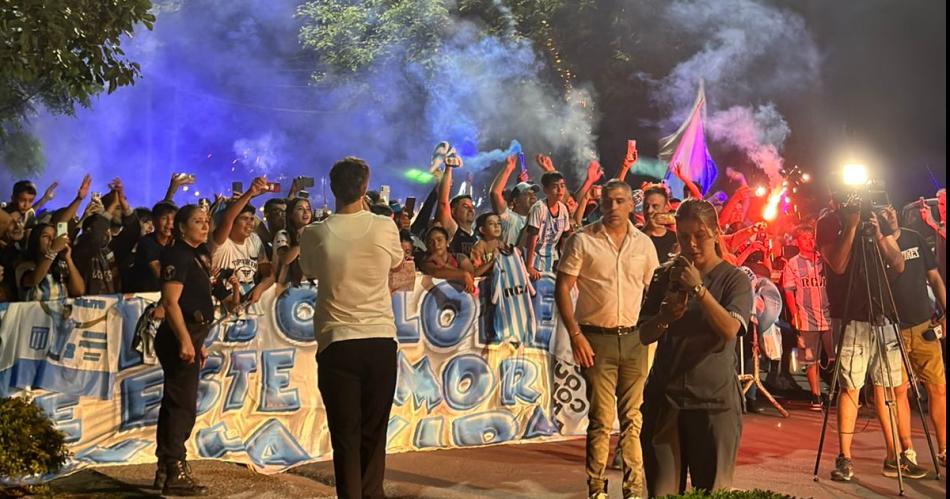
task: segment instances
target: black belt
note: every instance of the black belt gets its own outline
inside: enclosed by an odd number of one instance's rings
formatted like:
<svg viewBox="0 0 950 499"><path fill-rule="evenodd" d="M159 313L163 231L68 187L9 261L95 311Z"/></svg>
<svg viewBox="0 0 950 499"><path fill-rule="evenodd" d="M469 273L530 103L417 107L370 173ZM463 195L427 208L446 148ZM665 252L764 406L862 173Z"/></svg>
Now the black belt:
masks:
<svg viewBox="0 0 950 499"><path fill-rule="evenodd" d="M610 328L606 328L588 325L580 325L581 331L585 334L595 334L615 336L622 336L636 332L636 326L622 326Z"/></svg>

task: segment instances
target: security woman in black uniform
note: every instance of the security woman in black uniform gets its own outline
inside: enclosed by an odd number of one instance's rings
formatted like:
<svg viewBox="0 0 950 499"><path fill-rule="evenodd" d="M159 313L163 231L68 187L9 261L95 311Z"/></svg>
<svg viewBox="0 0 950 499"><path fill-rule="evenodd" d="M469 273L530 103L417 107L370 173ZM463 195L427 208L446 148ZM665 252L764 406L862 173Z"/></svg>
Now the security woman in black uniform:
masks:
<svg viewBox="0 0 950 499"><path fill-rule="evenodd" d="M208 489L196 483L186 462L185 442L189 439L196 419L196 412L199 370L207 358L207 352L203 345L214 313L211 290L210 267L210 255L206 246L210 226L208 213L196 205L186 205L177 212L174 221L175 242L162 254L162 291L161 302L165 310L165 319L155 338L155 350L164 372L164 389L157 426L157 447L158 467L155 480L155 488L161 488L163 494L183 496L206 495Z"/></svg>
<svg viewBox="0 0 950 499"><path fill-rule="evenodd" d="M643 344L658 342L654 363L644 391L643 424L641 436L648 497L680 494L685 492L687 472L694 488L710 491L731 488L741 431L741 393L735 370L737 336L744 334L753 304L753 294L749 280L744 273L722 259L719 245L719 227L715 207L706 201L690 199L682 203L676 213L676 231L681 253L656 272L641 313L640 338Z"/></svg>

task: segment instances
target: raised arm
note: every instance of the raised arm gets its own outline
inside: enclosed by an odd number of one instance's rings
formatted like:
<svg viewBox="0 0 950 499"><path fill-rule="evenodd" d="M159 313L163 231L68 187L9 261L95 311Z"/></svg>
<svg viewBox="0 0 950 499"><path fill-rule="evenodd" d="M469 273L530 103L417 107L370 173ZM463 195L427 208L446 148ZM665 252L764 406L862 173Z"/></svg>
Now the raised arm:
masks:
<svg viewBox="0 0 950 499"><path fill-rule="evenodd" d="M671 169L675 176L684 183L684 187L692 198L702 200L703 196L699 188L685 174L682 170L682 165L678 162L672 165Z"/></svg>
<svg viewBox="0 0 950 499"><path fill-rule="evenodd" d="M32 208L36 211L40 210L47 202L53 199L55 194L55 189L59 186L58 182L53 182L46 190L42 196L33 204Z"/></svg>
<svg viewBox="0 0 950 499"><path fill-rule="evenodd" d="M592 186L603 177L603 171L600 164L596 160L592 160L588 166L584 183L575 194L575 198L577 203L577 208L574 212L573 219L574 224L578 226L582 224L585 210L589 193Z"/></svg>
<svg viewBox="0 0 950 499"><path fill-rule="evenodd" d="M628 141L627 153L616 177L619 180L624 181L627 174L638 158L638 150L637 152L635 141Z"/></svg>
<svg viewBox="0 0 950 499"><path fill-rule="evenodd" d="M505 165L497 174L492 183L490 189L490 198L493 211L497 214L501 215L507 211L507 204L504 199L503 192L506 185L517 164L517 155L511 155L507 157Z"/></svg>
<svg viewBox="0 0 950 499"><path fill-rule="evenodd" d="M91 176L88 174L84 176L75 198L66 208L56 216L53 217L53 223L65 222L73 219L78 212L80 205L87 195L91 184Z"/></svg>
<svg viewBox="0 0 950 499"><path fill-rule="evenodd" d="M262 192L266 185L266 179L263 177L257 177L253 181L250 187L238 198L232 202L230 204L222 216L220 223L215 229L213 235L213 241L216 247L224 244L228 238L232 228L234 220L239 216L241 212L251 199L257 196Z"/></svg>
<svg viewBox="0 0 950 499"><path fill-rule="evenodd" d="M457 229L457 225L451 216L450 197L450 193L452 186L452 173L454 168L446 165L443 171L443 175L439 185L438 202L436 212L436 219L449 234L449 239L453 238Z"/></svg>
<svg viewBox="0 0 950 499"><path fill-rule="evenodd" d="M195 180L194 177L183 173L173 173L170 180L164 199L167 202L173 202L174 196L181 186L193 184Z"/></svg>

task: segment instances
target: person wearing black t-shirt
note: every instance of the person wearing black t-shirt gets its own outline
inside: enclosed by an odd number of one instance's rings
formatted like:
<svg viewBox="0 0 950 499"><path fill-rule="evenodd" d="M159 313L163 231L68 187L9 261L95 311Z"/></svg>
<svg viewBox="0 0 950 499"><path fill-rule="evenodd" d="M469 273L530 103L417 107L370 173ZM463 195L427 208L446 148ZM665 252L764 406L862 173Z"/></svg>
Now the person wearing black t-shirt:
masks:
<svg viewBox="0 0 950 499"><path fill-rule="evenodd" d="M645 222L642 231L652 240L661 264L669 260L676 252L676 235L665 223L664 217L670 216L669 196L667 190L660 186L649 187L644 193L643 208Z"/></svg>
<svg viewBox="0 0 950 499"><path fill-rule="evenodd" d="M855 203L843 203L824 213L817 222L816 239L826 271L828 293L832 318L842 321L840 353L837 359L841 384L837 410L839 453L830 477L836 481L850 481L854 475L851 447L858 413L858 394L870 374L874 387L874 404L887 450L882 472L887 476L897 477L897 466L901 466L903 478L923 478L927 472L915 465L912 458L896 449L891 430L891 417L884 399L892 399L890 391L901 386L902 362L897 335L885 303L880 303L879 292L886 283L878 268L876 247L889 271L899 274L904 271L905 262L893 235L883 233L877 216L862 217L862 208ZM886 357L882 357L878 342L883 338ZM899 432L909 431L909 425L905 428L898 427Z"/></svg>
<svg viewBox="0 0 950 499"><path fill-rule="evenodd" d="M214 313L211 290L210 257L206 245L210 225L208 213L196 205L185 205L175 215L175 242L161 257L162 305L165 310L165 319L156 336L155 349L164 373L164 391L159 413L156 436L158 464L155 480L155 488L160 488L164 495L205 495L209 490L195 481L186 462L185 443L190 437L195 422L199 372L208 356L204 344Z"/></svg>
<svg viewBox="0 0 950 499"><path fill-rule="evenodd" d="M928 283L933 292L937 305L945 317L946 310L946 289L938 271L936 259L922 236L917 231L899 227L896 211L891 207L882 211L882 218L897 241L905 262L903 273L889 275L895 302L900 319L901 336L905 351L912 368L924 385L928 395L929 415L936 432L940 464L946 465L946 377L940 342L935 332L934 311L928 292ZM910 409L906 382L899 391L898 404L899 420L908 427L906 433L909 438ZM912 446L908 437L902 444L908 450Z"/></svg>
<svg viewBox="0 0 950 499"><path fill-rule="evenodd" d="M735 372L737 338L746 332L753 307L753 289L746 274L724 260L715 208L704 200L688 199L676 211L677 236L681 250L679 255L656 271L643 305L639 325L640 340L644 345L657 342L656 358L644 391L642 441L644 469L649 498L685 492L687 473L693 488L709 491L731 489L742 428L741 410L742 394Z"/></svg>
<svg viewBox="0 0 950 499"><path fill-rule="evenodd" d="M133 280L130 284L133 292L153 292L161 290L161 257L164 250L172 245L174 241L173 233L175 216L178 209L174 204L162 201L155 205L151 212L155 230L139 239L136 249L132 271Z"/></svg>

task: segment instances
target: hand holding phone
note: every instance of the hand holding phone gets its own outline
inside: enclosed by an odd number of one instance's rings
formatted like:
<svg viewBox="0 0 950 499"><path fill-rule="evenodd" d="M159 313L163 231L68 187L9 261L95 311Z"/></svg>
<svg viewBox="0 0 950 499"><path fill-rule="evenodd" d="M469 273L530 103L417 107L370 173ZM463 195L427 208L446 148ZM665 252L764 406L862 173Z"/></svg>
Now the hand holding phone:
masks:
<svg viewBox="0 0 950 499"><path fill-rule="evenodd" d="M633 163L637 161L638 154L636 146L636 140L631 139L627 141L627 149L626 153L625 162L629 163Z"/></svg>
<svg viewBox="0 0 950 499"><path fill-rule="evenodd" d="M56 225L56 236L57 238L68 234L68 223L66 222L58 222Z"/></svg>

